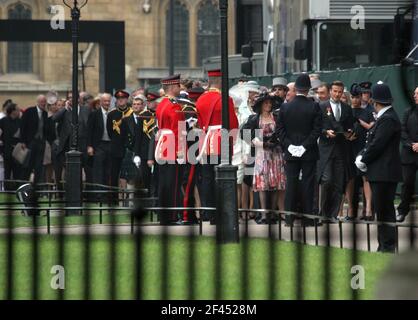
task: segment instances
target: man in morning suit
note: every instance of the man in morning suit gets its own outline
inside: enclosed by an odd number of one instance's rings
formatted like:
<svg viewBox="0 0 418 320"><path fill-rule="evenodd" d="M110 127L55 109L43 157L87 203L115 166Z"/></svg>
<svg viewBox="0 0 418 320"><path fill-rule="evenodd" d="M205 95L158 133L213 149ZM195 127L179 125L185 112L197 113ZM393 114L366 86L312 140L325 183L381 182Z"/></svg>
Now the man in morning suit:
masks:
<svg viewBox="0 0 418 320"><path fill-rule="evenodd" d="M398 183L402 181L402 173L400 152L401 128L401 123L396 112L392 106L393 98L389 87L385 84L378 84L372 87L372 96L377 114L377 120L369 135L367 143L364 152L356 158L356 166L365 173L371 185L373 202L378 222L388 222L392 223L396 222L396 216L394 204L395 196ZM378 229L379 252L395 252L396 244L396 228L391 226L381 225Z"/></svg>
<svg viewBox="0 0 418 320"><path fill-rule="evenodd" d="M30 150L29 166L23 171L23 180L29 180L32 171L34 171L34 182L35 184L44 182L44 169L43 162L45 150L45 141L51 137L50 127L46 110L45 111L47 102L45 95L40 95L37 99L37 105L29 108L25 110L22 116L20 132L21 136L22 147Z"/></svg>
<svg viewBox="0 0 418 320"><path fill-rule="evenodd" d="M331 219L332 222L336 221L342 201L343 194L345 193L346 185L349 179L349 172L351 168L349 142L356 137L353 132L354 120L351 108L346 104L340 101L344 91L344 84L340 81L336 81L331 84L330 100L320 104L322 116L322 131L319 142L319 147L320 159L318 163L318 181L321 186L320 193L321 214L324 218Z"/></svg>
<svg viewBox="0 0 418 320"><path fill-rule="evenodd" d="M301 207L304 214L313 214L313 200L314 195L316 166L319 159L319 154L317 140L321 133L322 125L321 111L318 103L307 97L308 93L311 88L311 82L308 74L302 74L297 79L295 85L297 95L291 102L283 104L280 110L278 120L278 127L275 134L279 139L285 153L285 158L286 162L285 169L287 179L286 184L285 211L297 212L298 204L298 200L303 194ZM286 217L286 223L291 224L295 217ZM302 181L300 185L301 189L298 191L300 174L302 174ZM305 225L309 225L313 221L305 220Z"/></svg>
<svg viewBox="0 0 418 320"><path fill-rule="evenodd" d="M416 176L418 168L418 93L418 86L415 90L414 95L415 105L405 111L402 123L402 151L401 156L403 168L403 174L404 182L402 188L401 203L398 207L398 211L397 222L403 222L410 211L413 201L413 197L415 193L415 188Z"/></svg>
<svg viewBox="0 0 418 320"><path fill-rule="evenodd" d="M64 167L66 154L70 149L72 141L72 93L69 93L69 105L55 113L52 117L52 121L58 124L57 128L58 136L58 147L56 152L58 164L55 167L55 175L57 178L57 185L59 190L63 190L63 186L61 184L61 179L63 168ZM78 105L79 139L78 144L78 150L83 153L82 160L83 167L87 176L87 159L86 155L87 143L87 123L90 112L89 108ZM91 182L88 179L87 182Z"/></svg>
<svg viewBox="0 0 418 320"><path fill-rule="evenodd" d="M93 184L106 185L106 186L110 185L110 165L111 160L110 137L107 127L107 118L108 116L112 98L110 94L104 93L100 98L100 108L90 113L88 121L87 150L89 156L93 158Z"/></svg>

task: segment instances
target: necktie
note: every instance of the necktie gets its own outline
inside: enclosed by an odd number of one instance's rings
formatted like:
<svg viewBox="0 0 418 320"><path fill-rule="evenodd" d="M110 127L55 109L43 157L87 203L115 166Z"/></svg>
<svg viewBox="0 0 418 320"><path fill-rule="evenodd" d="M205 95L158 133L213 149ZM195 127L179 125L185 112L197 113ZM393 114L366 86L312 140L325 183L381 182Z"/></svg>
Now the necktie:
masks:
<svg viewBox="0 0 418 320"><path fill-rule="evenodd" d="M336 104L335 115L336 120L339 122L341 117L341 111L340 104Z"/></svg>
<svg viewBox="0 0 418 320"><path fill-rule="evenodd" d="M42 111L40 112L38 112L39 123L38 124L38 130L37 135L39 139L43 139L43 116Z"/></svg>

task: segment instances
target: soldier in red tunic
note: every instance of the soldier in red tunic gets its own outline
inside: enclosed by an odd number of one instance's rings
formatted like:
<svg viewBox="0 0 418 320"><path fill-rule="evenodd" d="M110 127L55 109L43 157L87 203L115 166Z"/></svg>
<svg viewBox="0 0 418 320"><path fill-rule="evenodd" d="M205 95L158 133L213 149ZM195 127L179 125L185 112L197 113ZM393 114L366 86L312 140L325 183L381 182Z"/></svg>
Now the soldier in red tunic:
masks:
<svg viewBox="0 0 418 320"><path fill-rule="evenodd" d="M159 165L159 189L158 193L159 201L159 205L164 208L175 207L181 207L183 203L181 189L183 164L186 162L186 155L187 151L185 132L178 127L185 126L185 120L182 108L178 103L176 98L180 93L180 74L161 80L166 95L157 107L156 114L159 130L157 137L157 143L155 151L155 158ZM170 211L162 211L160 215L160 223L163 225L171 225L179 223L178 213Z"/></svg>
<svg viewBox="0 0 418 320"><path fill-rule="evenodd" d="M198 122L199 126L206 134L205 140L202 144L199 158L201 158L202 164L200 168L200 184L199 191L203 207L216 207L215 196L215 166L220 164L221 148L222 111L222 97L221 93L222 81L222 75L221 70L208 71L209 83L209 87L208 91L201 95L196 104L198 116ZM229 120L230 118L229 130L238 129L238 120L235 113L233 100L229 97ZM205 221L209 220L209 214L205 211L202 216ZM212 224L215 223L214 219L210 219Z"/></svg>

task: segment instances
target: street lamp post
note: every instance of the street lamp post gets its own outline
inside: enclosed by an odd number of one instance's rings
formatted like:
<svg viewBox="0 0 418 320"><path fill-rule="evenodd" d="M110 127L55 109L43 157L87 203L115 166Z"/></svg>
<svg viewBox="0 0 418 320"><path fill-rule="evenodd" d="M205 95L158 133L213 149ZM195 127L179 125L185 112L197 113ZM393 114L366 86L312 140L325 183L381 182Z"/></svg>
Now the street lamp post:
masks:
<svg viewBox="0 0 418 320"><path fill-rule="evenodd" d="M175 7L174 0L170 0L169 13L169 26L170 24L169 31L169 50L170 54L169 57L169 75L173 75L174 73L174 9Z"/></svg>
<svg viewBox="0 0 418 320"><path fill-rule="evenodd" d="M79 133L78 114L79 103L78 76L78 55L79 33L80 10L87 4L88 0L81 1L73 0L71 5L69 4L69 0L63 0L64 4L71 9L72 27L73 64L72 77L72 131L70 151L66 155L66 182L65 186L66 196L66 203L68 207L81 207L82 199L82 176L81 153L78 149L78 137ZM80 214L80 210L71 210L72 215Z"/></svg>
<svg viewBox="0 0 418 320"><path fill-rule="evenodd" d="M228 80L229 76L228 65L228 0L220 0L219 5L220 12L221 38L222 99L222 123L221 164L216 167L217 197L217 228L216 230L217 242L223 244L239 242L238 204L237 201L237 167L231 165L232 155L232 141L229 137L229 85Z"/></svg>

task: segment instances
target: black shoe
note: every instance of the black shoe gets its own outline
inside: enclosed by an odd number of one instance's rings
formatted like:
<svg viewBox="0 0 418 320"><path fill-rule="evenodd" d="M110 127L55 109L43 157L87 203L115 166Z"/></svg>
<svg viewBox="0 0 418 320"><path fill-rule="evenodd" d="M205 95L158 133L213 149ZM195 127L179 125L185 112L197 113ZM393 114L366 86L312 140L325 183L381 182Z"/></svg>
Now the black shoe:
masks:
<svg viewBox="0 0 418 320"><path fill-rule="evenodd" d="M302 226L307 227L315 227L315 221L312 219L305 219L303 220L302 221ZM316 226L322 226L322 223L319 221L317 221L316 224Z"/></svg>
<svg viewBox="0 0 418 320"><path fill-rule="evenodd" d="M182 226L189 226L198 224L198 222L194 221L185 221L181 219L179 220L175 223L175 225Z"/></svg>
<svg viewBox="0 0 418 320"><path fill-rule="evenodd" d="M355 218L353 217L345 216L342 221L343 222L354 222L355 220Z"/></svg>
<svg viewBox="0 0 418 320"><path fill-rule="evenodd" d="M265 219L262 218L262 216L257 216L255 219L256 224L260 225L264 224Z"/></svg>
<svg viewBox="0 0 418 320"><path fill-rule="evenodd" d="M203 222L207 222L210 221L210 218L208 214L207 213L203 213L202 216L202 220Z"/></svg>
<svg viewBox="0 0 418 320"><path fill-rule="evenodd" d="M337 218L333 217L323 217L322 221L325 223L330 224L335 224L339 223L339 220Z"/></svg>
<svg viewBox="0 0 418 320"><path fill-rule="evenodd" d="M377 250L378 253L388 253L392 254L396 253L396 248L393 246L383 247L379 246Z"/></svg>

